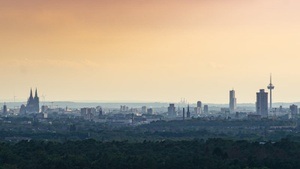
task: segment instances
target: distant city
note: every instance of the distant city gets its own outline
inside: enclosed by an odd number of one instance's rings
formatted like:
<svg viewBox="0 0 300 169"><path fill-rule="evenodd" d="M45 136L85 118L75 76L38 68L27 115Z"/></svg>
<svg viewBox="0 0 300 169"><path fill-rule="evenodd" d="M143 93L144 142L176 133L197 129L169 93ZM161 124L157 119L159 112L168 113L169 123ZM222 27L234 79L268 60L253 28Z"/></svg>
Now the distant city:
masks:
<svg viewBox="0 0 300 169"><path fill-rule="evenodd" d="M192 104L183 99L178 103L98 103L86 103L64 102L40 102L37 88L33 94L32 88L30 91L29 97L26 104L22 104L18 106L16 102L3 105L2 112L2 116L8 117L11 116L21 116L19 117L33 116L39 119L47 119L62 115L62 116L66 115L100 123L114 123L126 125L137 125L149 123L153 121L164 120L186 120L195 118L226 119L246 119L257 120L265 118L275 118L294 119L298 114L299 110L297 104L292 104L287 107L281 105L277 107L273 107L272 99L272 92L275 88L272 82L272 78L270 75L270 83L267 87L269 93L264 90L266 89L259 89L256 95L256 103L252 105L250 104L243 104L237 106L236 90L229 90L229 102L228 106L215 104L206 104L201 101Z"/></svg>

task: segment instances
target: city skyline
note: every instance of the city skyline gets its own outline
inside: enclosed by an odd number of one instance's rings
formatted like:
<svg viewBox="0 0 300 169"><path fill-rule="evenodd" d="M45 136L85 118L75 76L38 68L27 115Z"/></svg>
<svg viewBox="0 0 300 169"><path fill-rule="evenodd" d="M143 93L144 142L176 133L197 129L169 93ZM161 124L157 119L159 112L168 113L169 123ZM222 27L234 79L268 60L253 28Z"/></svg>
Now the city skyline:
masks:
<svg viewBox="0 0 300 169"><path fill-rule="evenodd" d="M41 102L49 102L56 101L60 102L60 101L83 102L104 102L111 103L124 102L132 103L137 102L135 103L152 102L163 102L168 103L166 102L181 103L184 99L185 104L194 104L198 105L202 101L190 102L187 98L183 97L179 98L182 100L172 101L165 100L163 101L144 101L138 100L140 101L134 100L46 100L46 95L42 94L41 96L42 98ZM235 106L239 103L236 102L235 91L234 89L230 90L229 91L230 95L228 102L229 100L229 107L237 107ZM0 101L5 102L26 102L23 98L19 98L15 95L10 99L0 100ZM207 102L205 103L214 104L227 104L225 103L211 102ZM251 102L240 102L240 104L251 104ZM273 85L271 80L269 85L267 87L268 91L271 84L272 85ZM282 102L279 101L274 103L288 103L290 102ZM30 93L32 94L32 86L30 89ZM36 93L38 88L35 88L35 94L38 94ZM299 101L297 101L292 101L291 103L295 103ZM271 107L272 102L269 102L270 106L268 107ZM232 111L236 108L230 108Z"/></svg>
<svg viewBox="0 0 300 169"><path fill-rule="evenodd" d="M158 102L177 102L183 97L193 104L199 99L205 103L228 103L228 90L234 87L239 103L254 103L257 90L262 88L267 89L269 73L273 73L273 82L277 87L272 94L273 102L300 102L300 90L294 90L300 83L298 77L300 72L294 70L300 61L298 46L300 35L299 30L300 2L295 0L239 1L235 0L223 1L196 1L192 0L184 1L142 1L132 0L125 3L121 0L111 1L105 0L69 1L47 1L30 0L22 2L3 0L0 7L0 22L1 50L0 75L1 79L0 100L5 101L22 101L27 99L28 89L37 87L40 91L41 101L61 101Z"/></svg>

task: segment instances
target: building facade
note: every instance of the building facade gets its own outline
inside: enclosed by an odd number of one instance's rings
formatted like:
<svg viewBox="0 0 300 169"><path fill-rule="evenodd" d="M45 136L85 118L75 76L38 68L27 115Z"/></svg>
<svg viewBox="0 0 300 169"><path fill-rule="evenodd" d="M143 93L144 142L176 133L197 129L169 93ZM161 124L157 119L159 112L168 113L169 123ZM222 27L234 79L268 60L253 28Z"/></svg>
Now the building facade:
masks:
<svg viewBox="0 0 300 169"><path fill-rule="evenodd" d="M197 102L197 107L195 109L195 114L199 114L197 115L202 114L202 102L200 101Z"/></svg>
<svg viewBox="0 0 300 169"><path fill-rule="evenodd" d="M235 90L230 90L229 95L229 105L230 113L232 113L236 111L236 103Z"/></svg>
<svg viewBox="0 0 300 169"><path fill-rule="evenodd" d="M208 105L204 105L204 113L207 114L209 112Z"/></svg>
<svg viewBox="0 0 300 169"><path fill-rule="evenodd" d="M174 116L175 118L176 114L175 104L169 104L168 111L168 115L170 116Z"/></svg>
<svg viewBox="0 0 300 169"><path fill-rule="evenodd" d="M267 118L268 116L268 94L264 89L260 89L260 91L256 93L256 112L259 116L260 114L262 118Z"/></svg>
<svg viewBox="0 0 300 169"><path fill-rule="evenodd" d="M33 98L32 88L30 92L30 97L28 99L26 107L26 113L39 113L39 99L37 90L35 91L35 95Z"/></svg>
<svg viewBox="0 0 300 169"><path fill-rule="evenodd" d="M292 116L292 118L296 118L298 114L298 106L294 104L290 106L290 112Z"/></svg>

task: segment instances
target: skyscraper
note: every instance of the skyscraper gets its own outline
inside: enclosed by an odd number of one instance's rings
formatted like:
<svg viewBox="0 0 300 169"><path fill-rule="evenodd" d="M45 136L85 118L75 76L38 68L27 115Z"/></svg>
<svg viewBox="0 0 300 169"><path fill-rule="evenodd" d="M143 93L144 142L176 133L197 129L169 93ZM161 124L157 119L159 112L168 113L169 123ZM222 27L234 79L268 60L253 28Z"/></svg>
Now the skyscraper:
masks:
<svg viewBox="0 0 300 169"><path fill-rule="evenodd" d="M202 102L200 101L197 102L197 107L195 109L195 113L197 114L201 114L202 112Z"/></svg>
<svg viewBox="0 0 300 169"><path fill-rule="evenodd" d="M293 104L293 105L290 106L290 111L293 119L294 118L298 115L298 106Z"/></svg>
<svg viewBox="0 0 300 169"><path fill-rule="evenodd" d="M7 111L7 106L8 105L4 104L3 109L3 114L7 114L8 110Z"/></svg>
<svg viewBox="0 0 300 169"><path fill-rule="evenodd" d="M256 93L256 113L260 115L265 118L268 117L268 94L264 89L260 89L260 91Z"/></svg>
<svg viewBox="0 0 300 169"><path fill-rule="evenodd" d="M169 104L168 111L168 115L170 116L174 116L175 118L176 115L175 104Z"/></svg>
<svg viewBox="0 0 300 169"><path fill-rule="evenodd" d="M204 105L204 113L207 114L209 112L208 105Z"/></svg>
<svg viewBox="0 0 300 169"><path fill-rule="evenodd" d="M197 107L201 107L200 108L202 107L202 102L201 101L197 101Z"/></svg>
<svg viewBox="0 0 300 169"><path fill-rule="evenodd" d="M231 113L235 112L236 108L236 101L235 94L235 90L230 90L229 95L229 105L230 113Z"/></svg>

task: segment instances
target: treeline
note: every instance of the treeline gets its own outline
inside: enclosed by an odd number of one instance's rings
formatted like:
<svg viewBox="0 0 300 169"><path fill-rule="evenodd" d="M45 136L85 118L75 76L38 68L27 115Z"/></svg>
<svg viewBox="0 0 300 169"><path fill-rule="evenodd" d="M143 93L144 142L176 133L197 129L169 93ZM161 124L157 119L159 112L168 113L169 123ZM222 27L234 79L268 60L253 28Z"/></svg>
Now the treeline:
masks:
<svg viewBox="0 0 300 169"><path fill-rule="evenodd" d="M160 168L167 169L174 169L178 168L183 169L261 169L291 169L300 168L300 143L291 141L288 139L283 139L278 142L262 142L232 141L220 139L207 139L209 140L172 141L168 140L162 141L152 141L136 142L120 141L104 142L92 140L57 142L33 141L22 141L16 144L8 143L0 143L0 168L29 169L37 169L41 168L46 169L86 169L156 169Z"/></svg>

